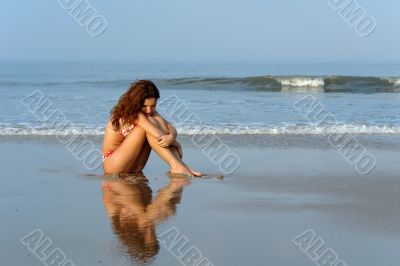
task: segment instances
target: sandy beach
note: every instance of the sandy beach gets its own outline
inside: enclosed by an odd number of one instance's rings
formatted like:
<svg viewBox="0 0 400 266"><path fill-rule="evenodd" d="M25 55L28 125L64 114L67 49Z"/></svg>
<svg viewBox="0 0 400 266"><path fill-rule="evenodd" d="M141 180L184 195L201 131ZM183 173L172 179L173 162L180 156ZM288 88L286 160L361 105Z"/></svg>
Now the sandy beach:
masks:
<svg viewBox="0 0 400 266"><path fill-rule="evenodd" d="M153 154L144 172L145 178L104 178L100 169L89 171L58 141L46 139L1 139L2 153L0 163L2 168L1 205L2 225L0 247L0 257L3 265L40 265L56 261L57 250L61 250L65 260L77 265L192 265L196 262L200 265L316 265L325 265L322 256L328 249L335 252L339 265L397 265L400 228L398 221L400 210L397 200L400 185L397 181L400 171L396 160L399 150L397 139L388 140L388 145L376 146L373 140L363 142L378 160L375 168L369 175L361 175L329 145L323 145L323 139L307 137L313 145L306 145L295 138L264 137L252 142L236 137L223 139L241 159L240 167L233 174L218 178L219 170L187 137L182 139L186 161L212 176L198 179L171 179L165 175L169 168ZM314 248L303 249L299 243L306 243L302 236L309 234L317 241ZM100 146L100 139L95 137L95 142ZM298 236L297 242L292 240Z"/></svg>
<svg viewBox="0 0 400 266"><path fill-rule="evenodd" d="M58 1L3 1L0 10L0 165L2 180L0 188L0 266L265 266L398 266L400 259L400 68L399 1L348 0L302 1L150 1L121 1L62 0ZM178 160L183 146L183 162Z"/></svg>

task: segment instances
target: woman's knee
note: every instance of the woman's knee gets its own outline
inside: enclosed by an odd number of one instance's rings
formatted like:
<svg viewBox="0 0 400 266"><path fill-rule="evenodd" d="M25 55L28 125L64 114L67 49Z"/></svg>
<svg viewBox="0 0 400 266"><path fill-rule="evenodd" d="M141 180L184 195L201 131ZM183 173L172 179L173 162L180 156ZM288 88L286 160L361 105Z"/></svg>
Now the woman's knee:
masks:
<svg viewBox="0 0 400 266"><path fill-rule="evenodd" d="M128 134L126 138L127 138L132 135L133 136L135 137L133 138L137 138L141 136L144 137L146 133L144 129L139 126L135 126L133 130Z"/></svg>
<svg viewBox="0 0 400 266"><path fill-rule="evenodd" d="M158 120L151 116L147 117L147 119L154 125L158 127L160 127L160 125L158 121Z"/></svg>
<svg viewBox="0 0 400 266"><path fill-rule="evenodd" d="M149 121L159 129L164 133L162 134L167 134L168 130L166 126L165 127L164 122L161 118L157 117L148 117Z"/></svg>

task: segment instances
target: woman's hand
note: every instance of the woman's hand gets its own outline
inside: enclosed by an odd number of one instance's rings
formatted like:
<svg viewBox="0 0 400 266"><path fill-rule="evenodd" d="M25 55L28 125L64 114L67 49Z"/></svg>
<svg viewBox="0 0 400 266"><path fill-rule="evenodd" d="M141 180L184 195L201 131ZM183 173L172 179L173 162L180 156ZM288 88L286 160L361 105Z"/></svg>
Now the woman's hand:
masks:
<svg viewBox="0 0 400 266"><path fill-rule="evenodd" d="M164 135L157 138L159 146L165 148L169 147L173 142L174 144L175 139L173 135L169 134L168 135Z"/></svg>

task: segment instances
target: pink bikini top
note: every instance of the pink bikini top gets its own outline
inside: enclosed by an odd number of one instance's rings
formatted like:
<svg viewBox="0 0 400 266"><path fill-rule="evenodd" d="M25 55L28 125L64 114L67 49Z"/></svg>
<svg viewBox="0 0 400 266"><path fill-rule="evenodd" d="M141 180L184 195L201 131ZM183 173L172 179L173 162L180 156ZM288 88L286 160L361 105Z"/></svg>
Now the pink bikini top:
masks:
<svg viewBox="0 0 400 266"><path fill-rule="evenodd" d="M125 137L134 129L135 125L136 124L132 124L127 127L121 130L120 133Z"/></svg>

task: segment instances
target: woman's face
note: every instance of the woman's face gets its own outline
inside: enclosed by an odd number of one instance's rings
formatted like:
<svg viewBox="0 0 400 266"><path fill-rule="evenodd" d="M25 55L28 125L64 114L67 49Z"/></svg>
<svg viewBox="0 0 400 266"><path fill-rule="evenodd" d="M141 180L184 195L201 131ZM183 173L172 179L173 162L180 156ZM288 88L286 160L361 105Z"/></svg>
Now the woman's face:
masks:
<svg viewBox="0 0 400 266"><path fill-rule="evenodd" d="M142 112L147 116L152 116L154 113L156 109L157 99L155 98L148 98L144 100L142 107Z"/></svg>

